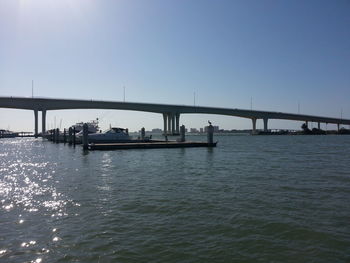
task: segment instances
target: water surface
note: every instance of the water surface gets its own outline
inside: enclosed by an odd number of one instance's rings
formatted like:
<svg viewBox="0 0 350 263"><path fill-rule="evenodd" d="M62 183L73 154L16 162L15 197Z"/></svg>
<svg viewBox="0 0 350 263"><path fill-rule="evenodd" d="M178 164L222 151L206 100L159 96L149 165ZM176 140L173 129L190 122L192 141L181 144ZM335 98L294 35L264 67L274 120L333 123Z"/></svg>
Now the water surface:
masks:
<svg viewBox="0 0 350 263"><path fill-rule="evenodd" d="M350 262L350 136L215 136L219 143L218 148L166 149L83 152L81 148L34 139L0 139L0 262ZM205 137L196 136L188 139L205 140Z"/></svg>

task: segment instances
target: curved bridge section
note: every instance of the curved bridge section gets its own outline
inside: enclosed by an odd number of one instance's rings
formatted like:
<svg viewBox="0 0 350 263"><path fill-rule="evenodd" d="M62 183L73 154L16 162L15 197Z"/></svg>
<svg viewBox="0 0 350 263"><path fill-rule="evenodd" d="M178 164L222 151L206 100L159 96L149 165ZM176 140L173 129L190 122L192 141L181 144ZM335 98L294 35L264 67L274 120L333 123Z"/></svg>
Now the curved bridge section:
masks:
<svg viewBox="0 0 350 263"><path fill-rule="evenodd" d="M278 119L299 121L310 122L317 122L320 128L320 123L331 123L339 125L344 124L350 125L350 120L346 119L334 118L318 116L267 111L249 110L230 108L209 107L163 104L126 102L110 101L88 100L63 99L41 98L11 97L0 97L0 108L7 108L33 110L35 119L35 134L38 135L38 112L42 111L42 132L45 133L46 129L46 110L53 110L80 109L105 109L126 110L150 112L155 113L159 113L163 115L164 125L164 134L179 134L180 114L208 114L225 115L252 119L253 128L253 134L256 130L256 119L263 119L264 123L264 130L268 131L268 119Z"/></svg>

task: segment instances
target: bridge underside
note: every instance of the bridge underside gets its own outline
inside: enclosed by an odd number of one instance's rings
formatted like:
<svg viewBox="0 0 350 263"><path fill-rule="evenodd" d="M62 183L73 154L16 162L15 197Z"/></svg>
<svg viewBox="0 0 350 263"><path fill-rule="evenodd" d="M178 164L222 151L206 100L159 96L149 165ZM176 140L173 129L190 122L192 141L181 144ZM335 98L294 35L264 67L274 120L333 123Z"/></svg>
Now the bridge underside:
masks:
<svg viewBox="0 0 350 263"><path fill-rule="evenodd" d="M42 133L46 132L46 110L81 109L107 109L126 110L150 112L162 114L164 123L163 131L164 135L174 135L179 134L180 118L180 114L213 114L248 118L252 120L252 133L256 133L256 121L261 118L264 123L264 132L268 131L268 119L281 119L307 122L317 122L319 128L321 123L330 123L337 124L339 129L340 124L350 125L350 120L344 119L288 113L250 110L221 108L179 105L156 104L146 103L119 102L107 101L80 100L58 99L7 97L0 97L0 108L4 108L25 109L34 111L35 125L35 134L38 135L38 112L42 110Z"/></svg>
<svg viewBox="0 0 350 263"><path fill-rule="evenodd" d="M180 133L180 114L178 113L175 114L171 113L163 113L164 128L163 129L163 135L179 135ZM38 110L34 110L34 131L35 137L38 137L39 133L38 125L39 121ZM42 110L42 120L42 128L41 133L44 134L46 133L46 110Z"/></svg>

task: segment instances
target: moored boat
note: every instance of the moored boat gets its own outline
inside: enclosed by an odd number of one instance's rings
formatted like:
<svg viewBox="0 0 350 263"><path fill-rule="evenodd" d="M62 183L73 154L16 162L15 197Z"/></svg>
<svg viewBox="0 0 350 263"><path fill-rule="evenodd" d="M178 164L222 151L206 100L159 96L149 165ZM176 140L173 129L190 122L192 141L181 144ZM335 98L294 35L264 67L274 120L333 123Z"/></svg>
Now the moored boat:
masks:
<svg viewBox="0 0 350 263"><path fill-rule="evenodd" d="M95 120L88 122L85 123L88 125L88 132L91 133L97 133L99 130L98 122L98 118ZM75 128L76 133L78 133L82 131L83 129L84 122L79 122L72 126L72 128Z"/></svg>
<svg viewBox="0 0 350 263"><path fill-rule="evenodd" d="M8 130L1 129L0 132L0 138L11 138L18 137L19 133L10 131Z"/></svg>
<svg viewBox="0 0 350 263"><path fill-rule="evenodd" d="M88 134L88 139L89 143L101 143L120 142L128 142L132 141L132 137L129 134L127 129L117 127L113 127L104 132L96 133L92 133Z"/></svg>

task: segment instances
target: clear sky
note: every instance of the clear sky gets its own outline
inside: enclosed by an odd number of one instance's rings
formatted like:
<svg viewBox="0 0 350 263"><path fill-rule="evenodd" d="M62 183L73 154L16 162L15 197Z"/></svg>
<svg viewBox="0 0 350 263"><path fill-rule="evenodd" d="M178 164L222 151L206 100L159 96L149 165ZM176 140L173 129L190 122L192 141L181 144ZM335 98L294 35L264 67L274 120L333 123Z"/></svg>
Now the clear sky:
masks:
<svg viewBox="0 0 350 263"><path fill-rule="evenodd" d="M34 79L34 96L49 97L112 100L123 100L123 86L125 91L126 101L193 105L195 92L196 105L251 109L251 99L253 109L298 113L298 102L301 113L337 117L350 118L350 0L325 1L319 0L298 1L280 0L244 0L240 1L172 0L98 0L0 0L0 96L32 96L31 84ZM156 127L162 128L163 120L160 114L120 111L94 110L48 111L47 120L48 128L61 123L62 128L77 122L100 118L102 128L107 128L110 124L136 130L144 126L147 130ZM213 115L181 115L181 123L189 127L204 127L209 119L216 125L226 129L251 128L251 120ZM34 126L34 115L32 111L0 109L0 128L32 131ZM289 121L269 121L269 128L299 128L302 123ZM262 127L262 121L257 122L258 129Z"/></svg>

